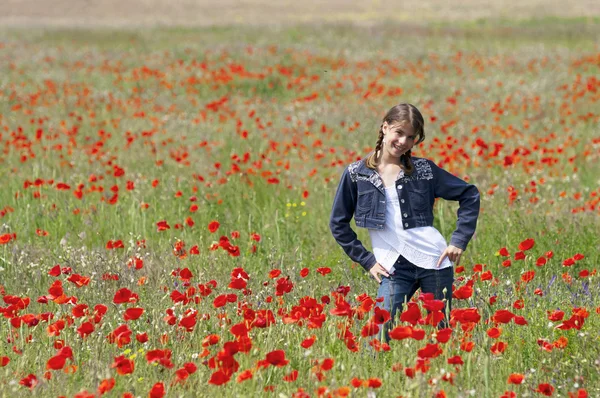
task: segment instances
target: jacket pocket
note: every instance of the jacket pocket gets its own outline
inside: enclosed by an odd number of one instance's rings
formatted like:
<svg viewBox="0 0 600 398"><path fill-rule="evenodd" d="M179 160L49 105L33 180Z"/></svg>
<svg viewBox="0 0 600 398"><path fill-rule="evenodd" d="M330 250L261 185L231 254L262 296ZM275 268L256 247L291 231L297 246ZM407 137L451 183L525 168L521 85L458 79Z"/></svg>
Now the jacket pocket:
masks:
<svg viewBox="0 0 600 398"><path fill-rule="evenodd" d="M358 194L356 212L356 216L363 216L368 215L372 208L373 199L374 191L367 191L363 192L359 192Z"/></svg>
<svg viewBox="0 0 600 398"><path fill-rule="evenodd" d="M426 212L430 205L429 200L429 191L426 189L420 189L412 187L411 188L407 188L407 190L409 197L411 209L414 212L419 213Z"/></svg>

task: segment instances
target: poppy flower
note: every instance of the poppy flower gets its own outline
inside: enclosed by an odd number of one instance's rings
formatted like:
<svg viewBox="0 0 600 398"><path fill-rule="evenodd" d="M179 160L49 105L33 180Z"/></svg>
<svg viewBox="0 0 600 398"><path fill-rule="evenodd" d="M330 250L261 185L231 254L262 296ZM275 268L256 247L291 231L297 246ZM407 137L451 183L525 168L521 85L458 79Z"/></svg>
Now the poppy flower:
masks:
<svg viewBox="0 0 600 398"><path fill-rule="evenodd" d="M236 382L240 383L241 382L252 378L253 375L251 370L245 370L241 372L237 375Z"/></svg>
<svg viewBox="0 0 600 398"><path fill-rule="evenodd" d="M217 221L211 221L208 225L208 229L210 233L215 233L218 229L220 225L221 224Z"/></svg>
<svg viewBox="0 0 600 398"><path fill-rule="evenodd" d="M452 329L450 328L445 328L437 331L436 336L436 340L440 343L445 343L449 341L452 334Z"/></svg>
<svg viewBox="0 0 600 398"><path fill-rule="evenodd" d="M160 382L156 382L153 386L149 392L149 395L148 393L149 398L163 398L165 395L165 388L164 383Z"/></svg>
<svg viewBox="0 0 600 398"><path fill-rule="evenodd" d="M522 384L522 383L524 379L524 375L519 373L512 373L509 377L507 383L510 384Z"/></svg>
<svg viewBox="0 0 600 398"><path fill-rule="evenodd" d="M288 374L283 377L283 380L287 382L291 382L295 381L298 377L299 372L297 371L299 370L292 370L292 372Z"/></svg>
<svg viewBox="0 0 600 398"><path fill-rule="evenodd" d="M116 368L119 375L124 375L133 373L135 367L134 364L133 360L128 359L123 356L119 356L114 358L114 361L110 368Z"/></svg>
<svg viewBox="0 0 600 398"><path fill-rule="evenodd" d="M158 232L163 231L170 229L170 227L166 220L163 220L156 223L157 229Z"/></svg>
<svg viewBox="0 0 600 398"><path fill-rule="evenodd" d="M448 358L447 363L450 364L458 365L462 365L465 363L460 355L457 355L450 358Z"/></svg>
<svg viewBox="0 0 600 398"><path fill-rule="evenodd" d="M231 376L231 375L226 373L221 370L218 370L212 374L208 382L210 384L217 385L222 385L226 383L230 380Z"/></svg>
<svg viewBox="0 0 600 398"><path fill-rule="evenodd" d="M124 313L123 317L125 321L136 320L141 317L141 316L144 312L144 308L128 308Z"/></svg>
<svg viewBox="0 0 600 398"><path fill-rule="evenodd" d="M503 354L507 347L507 343L500 341L498 341L498 342L492 345L490 349L491 352L496 355L497 355Z"/></svg>
<svg viewBox="0 0 600 398"><path fill-rule="evenodd" d="M492 320L497 323L508 323L513 319L515 315L509 311L507 310L497 310L493 316L492 315Z"/></svg>
<svg viewBox="0 0 600 398"><path fill-rule="evenodd" d="M534 247L535 243L534 239L530 238L529 238L519 243L518 247L520 251L525 251L529 250Z"/></svg>
<svg viewBox="0 0 600 398"><path fill-rule="evenodd" d="M552 396L554 391L554 387L551 385L547 383L541 383L535 391L545 396Z"/></svg>
<svg viewBox="0 0 600 398"><path fill-rule="evenodd" d="M101 396L102 395L112 390L115 384L115 379L113 378L108 378L110 379L106 379L102 380L98 388L98 392Z"/></svg>
<svg viewBox="0 0 600 398"><path fill-rule="evenodd" d="M266 361L270 364L274 366L281 367L286 365L290 362L285 357L285 352L282 350L276 350L269 352L266 356Z"/></svg>
<svg viewBox="0 0 600 398"><path fill-rule="evenodd" d="M391 319L390 313L386 310L378 307L375 307L374 314L372 319L374 323L379 325L383 324L387 322Z"/></svg>
<svg viewBox="0 0 600 398"><path fill-rule="evenodd" d="M307 349L311 347L314 344L315 340L315 336L311 336L311 337L304 339L300 345L304 348Z"/></svg>
<svg viewBox="0 0 600 398"><path fill-rule="evenodd" d="M498 255L505 257L509 257L510 255L510 254L505 246L498 251Z"/></svg>

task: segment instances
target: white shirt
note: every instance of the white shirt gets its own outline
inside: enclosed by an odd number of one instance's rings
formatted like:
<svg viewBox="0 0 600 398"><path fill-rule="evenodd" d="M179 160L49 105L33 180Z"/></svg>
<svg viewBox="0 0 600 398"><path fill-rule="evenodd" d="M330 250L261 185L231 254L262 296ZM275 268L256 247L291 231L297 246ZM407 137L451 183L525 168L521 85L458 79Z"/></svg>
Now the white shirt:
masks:
<svg viewBox="0 0 600 398"><path fill-rule="evenodd" d="M389 273L393 272L394 265L400 255L417 266L426 269L440 269L453 266L449 259L445 258L439 268L437 267L437 263L443 251L448 247L444 238L438 230L432 226L418 227L405 230L403 226L402 215L397 191L395 186L385 188L386 198L386 212L384 228L381 230L369 229L374 254L377 260Z"/></svg>

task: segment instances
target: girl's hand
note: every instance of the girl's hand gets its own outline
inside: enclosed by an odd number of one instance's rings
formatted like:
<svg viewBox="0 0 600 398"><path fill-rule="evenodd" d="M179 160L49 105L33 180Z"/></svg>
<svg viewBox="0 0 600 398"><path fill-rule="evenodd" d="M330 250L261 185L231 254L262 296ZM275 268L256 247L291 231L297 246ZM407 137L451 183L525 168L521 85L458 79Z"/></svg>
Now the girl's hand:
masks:
<svg viewBox="0 0 600 398"><path fill-rule="evenodd" d="M390 277L388 273L382 265L377 262L369 271L370 273L373 277L379 283L381 283L381 279L380 279L379 275L382 275L386 277Z"/></svg>
<svg viewBox="0 0 600 398"><path fill-rule="evenodd" d="M455 263L455 265L459 265L460 259L463 252L463 250L457 247L450 245L445 249L445 250L440 257L438 261L437 266L439 268L443 261L446 256L450 261L451 261Z"/></svg>

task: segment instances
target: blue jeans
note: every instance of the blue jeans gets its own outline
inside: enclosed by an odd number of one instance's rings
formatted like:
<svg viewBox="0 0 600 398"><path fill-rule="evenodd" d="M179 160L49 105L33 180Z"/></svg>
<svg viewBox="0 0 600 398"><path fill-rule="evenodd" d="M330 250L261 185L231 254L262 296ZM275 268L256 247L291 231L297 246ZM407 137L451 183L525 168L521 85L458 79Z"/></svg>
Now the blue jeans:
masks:
<svg viewBox="0 0 600 398"><path fill-rule="evenodd" d="M389 337L388 333L395 323L398 310L402 311L402 306L410 300L419 287L423 293L433 293L435 300L445 300L446 305L444 311L445 319L437 326L441 328L447 327L447 320L451 310L452 288L454 277L454 271L453 267L449 267L437 270L420 268L410 262L402 256L400 256L394 266L394 271L389 277L381 277L382 281L378 290L377 297L384 297L383 302L376 304L381 308L387 309L391 316L391 320L387 322L384 328L384 334L385 342L389 342Z"/></svg>

